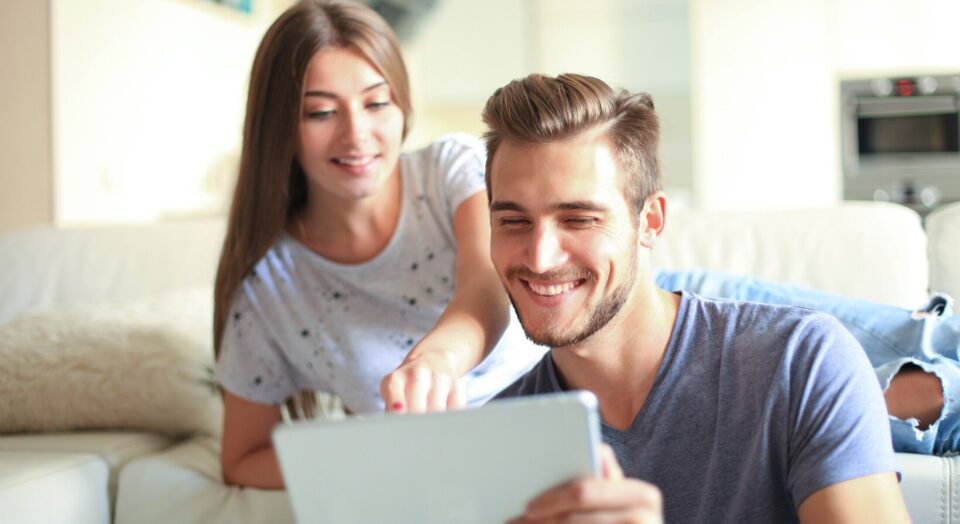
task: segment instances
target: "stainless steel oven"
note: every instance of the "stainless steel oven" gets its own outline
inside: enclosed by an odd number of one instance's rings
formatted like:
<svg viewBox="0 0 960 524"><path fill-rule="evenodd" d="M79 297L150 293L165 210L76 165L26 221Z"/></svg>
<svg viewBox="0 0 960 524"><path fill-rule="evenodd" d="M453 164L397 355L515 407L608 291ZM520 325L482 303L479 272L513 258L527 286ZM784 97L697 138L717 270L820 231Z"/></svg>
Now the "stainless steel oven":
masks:
<svg viewBox="0 0 960 524"><path fill-rule="evenodd" d="M842 139L844 198L850 200L886 200L905 204L924 214L940 204L960 200L960 74L956 74L841 81Z"/></svg>

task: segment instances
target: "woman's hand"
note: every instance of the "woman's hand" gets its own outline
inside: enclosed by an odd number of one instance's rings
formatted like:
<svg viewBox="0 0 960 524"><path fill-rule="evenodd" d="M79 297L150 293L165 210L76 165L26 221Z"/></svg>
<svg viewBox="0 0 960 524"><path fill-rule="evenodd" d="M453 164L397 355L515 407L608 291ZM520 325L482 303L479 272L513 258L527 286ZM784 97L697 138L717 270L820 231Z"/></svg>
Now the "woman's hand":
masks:
<svg viewBox="0 0 960 524"><path fill-rule="evenodd" d="M530 502L524 515L513 520L509 524L582 523L663 523L660 489L650 483L625 477L611 448L602 444L600 451L602 473L600 478L583 478L546 491Z"/></svg>
<svg viewBox="0 0 960 524"><path fill-rule="evenodd" d="M431 411L443 411L449 409L462 409L466 404L465 384L455 364L455 357L448 351L433 349L434 350L413 351L396 370L384 377L379 388L387 411L413 413L421 413Z"/></svg>
<svg viewBox="0 0 960 524"><path fill-rule="evenodd" d="M482 191L466 199L457 209L454 219L454 230L457 242L457 259L454 295L436 324L412 350L400 366L381 381L381 395L388 411L415 413L464 408L467 401L465 382L462 377L481 362L496 344L509 323L509 302L493 267L489 254L490 228L486 194Z"/></svg>

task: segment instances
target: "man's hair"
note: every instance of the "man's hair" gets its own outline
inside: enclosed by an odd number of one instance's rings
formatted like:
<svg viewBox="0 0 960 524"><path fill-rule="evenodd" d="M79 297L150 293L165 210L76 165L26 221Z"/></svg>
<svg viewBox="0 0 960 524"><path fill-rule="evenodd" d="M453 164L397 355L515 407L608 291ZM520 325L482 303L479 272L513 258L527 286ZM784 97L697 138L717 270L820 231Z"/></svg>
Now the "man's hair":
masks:
<svg viewBox="0 0 960 524"><path fill-rule="evenodd" d="M487 102L482 117L489 130L483 135L487 146L486 179L488 194L492 196L491 177L492 161L501 142L532 145L550 143L571 138L589 130L599 129L615 153L619 167L627 176L625 196L638 214L642 211L646 199L661 188L660 164L658 151L659 135L659 124L651 96L646 93L631 94L623 90L616 91L598 78L567 73L556 77L532 74L496 90Z"/></svg>

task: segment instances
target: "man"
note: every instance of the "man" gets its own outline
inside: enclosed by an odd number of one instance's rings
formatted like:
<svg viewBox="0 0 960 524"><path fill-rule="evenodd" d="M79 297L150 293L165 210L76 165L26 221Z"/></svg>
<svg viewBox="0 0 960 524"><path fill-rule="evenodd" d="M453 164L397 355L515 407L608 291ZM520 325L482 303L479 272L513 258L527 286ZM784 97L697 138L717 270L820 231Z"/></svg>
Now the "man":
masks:
<svg viewBox="0 0 960 524"><path fill-rule="evenodd" d="M882 394L861 348L833 317L806 309L707 299L688 293L669 293L654 286L650 254L665 226L667 198L659 191L658 122L649 95L616 92L598 79L574 75L530 75L497 91L486 104L487 178L492 224L491 257L529 338L552 348L541 362L500 396L527 395L573 389L591 390L598 397L604 438L618 458L605 460L603 479L584 479L555 489L534 500L518 522L643 521L659 521L661 506L668 522L908 522L900 494Z"/></svg>

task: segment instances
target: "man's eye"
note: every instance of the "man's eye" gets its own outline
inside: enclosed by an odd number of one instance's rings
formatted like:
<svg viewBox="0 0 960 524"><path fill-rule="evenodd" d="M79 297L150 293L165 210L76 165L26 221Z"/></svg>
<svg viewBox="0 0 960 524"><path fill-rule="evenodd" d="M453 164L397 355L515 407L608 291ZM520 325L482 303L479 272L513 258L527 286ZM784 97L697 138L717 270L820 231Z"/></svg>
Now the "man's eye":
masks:
<svg viewBox="0 0 960 524"><path fill-rule="evenodd" d="M565 222L573 227L589 227L594 225L598 223L599 219L596 217L570 217L565 220Z"/></svg>
<svg viewBox="0 0 960 524"><path fill-rule="evenodd" d="M529 220L522 218L501 218L499 221L500 226L506 228L517 228L525 226L529 224Z"/></svg>

